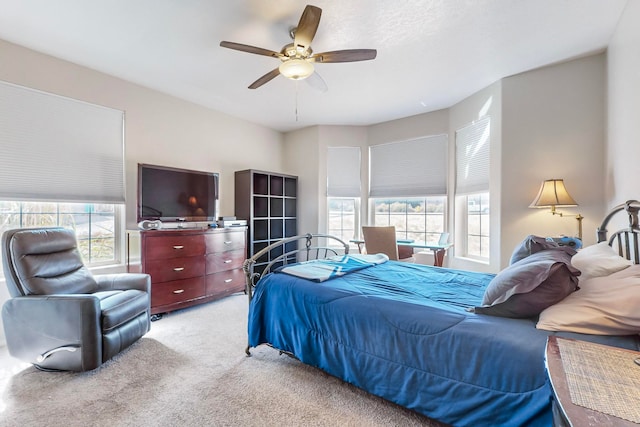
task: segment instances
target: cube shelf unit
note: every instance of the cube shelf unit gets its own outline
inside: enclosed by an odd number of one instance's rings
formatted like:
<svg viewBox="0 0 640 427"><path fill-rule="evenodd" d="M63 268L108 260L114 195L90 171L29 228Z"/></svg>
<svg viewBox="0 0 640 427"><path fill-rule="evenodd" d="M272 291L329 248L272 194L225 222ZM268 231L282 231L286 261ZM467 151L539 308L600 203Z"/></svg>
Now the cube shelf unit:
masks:
<svg viewBox="0 0 640 427"><path fill-rule="evenodd" d="M297 233L297 176L254 170L235 171L235 214L237 218L247 220L249 228L249 233L247 249L247 257L251 257L262 249L275 242L287 237L294 237ZM282 247L277 251L273 251L260 258L255 265L254 270L260 273L270 261L282 254ZM286 245L285 251L295 250L297 246L296 241Z"/></svg>

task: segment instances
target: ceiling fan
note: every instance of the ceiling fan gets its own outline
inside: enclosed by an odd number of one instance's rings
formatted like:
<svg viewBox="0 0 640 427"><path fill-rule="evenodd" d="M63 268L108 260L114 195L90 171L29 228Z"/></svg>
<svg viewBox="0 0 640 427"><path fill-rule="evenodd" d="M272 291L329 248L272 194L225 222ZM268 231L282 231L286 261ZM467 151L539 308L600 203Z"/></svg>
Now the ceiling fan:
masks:
<svg viewBox="0 0 640 427"><path fill-rule="evenodd" d="M321 90L326 91L326 85L314 70L314 63L331 63L365 61L374 59L378 52L374 49L353 49L333 51L314 54L311 48L311 43L316 33L320 21L322 10L315 6L307 5L304 10L297 26L289 32L294 42L286 45L278 52L249 45L226 41L221 41L220 46L227 48L260 55L269 56L279 59L281 63L278 67L259 78L247 88L255 89L267 83L279 75L282 75L293 80L301 80L314 75L311 84Z"/></svg>

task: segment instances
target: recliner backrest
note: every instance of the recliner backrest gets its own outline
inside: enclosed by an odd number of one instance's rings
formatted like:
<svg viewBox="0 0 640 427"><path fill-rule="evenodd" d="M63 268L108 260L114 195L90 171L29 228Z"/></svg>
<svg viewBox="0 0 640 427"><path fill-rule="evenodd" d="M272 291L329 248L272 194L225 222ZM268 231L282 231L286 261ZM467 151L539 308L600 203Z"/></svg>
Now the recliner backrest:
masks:
<svg viewBox="0 0 640 427"><path fill-rule="evenodd" d="M4 273L9 291L13 297L26 295L73 294L93 293L97 288L97 284L91 273L84 264L78 250L75 235L72 230L61 228L50 228L28 229L12 229L2 233L2 253Z"/></svg>

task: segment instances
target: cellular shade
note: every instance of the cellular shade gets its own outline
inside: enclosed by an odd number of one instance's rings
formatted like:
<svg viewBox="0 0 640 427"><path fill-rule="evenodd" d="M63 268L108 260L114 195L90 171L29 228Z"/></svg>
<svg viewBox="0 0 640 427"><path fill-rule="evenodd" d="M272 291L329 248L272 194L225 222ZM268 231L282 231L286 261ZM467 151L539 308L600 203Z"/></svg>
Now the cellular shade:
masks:
<svg viewBox="0 0 640 427"><path fill-rule="evenodd" d="M327 170L327 197L355 197L359 198L361 195L361 182L360 178L361 166L361 153L359 147L328 147Z"/></svg>
<svg viewBox="0 0 640 427"><path fill-rule="evenodd" d="M446 195L447 135L436 135L405 141L383 144L370 147L370 197L414 197L430 195Z"/></svg>
<svg viewBox="0 0 640 427"><path fill-rule="evenodd" d="M124 112L4 82L0 82L0 200L19 200L124 203L125 198L124 173Z"/></svg>
<svg viewBox="0 0 640 427"><path fill-rule="evenodd" d="M489 191L490 151L490 118L486 117L456 131L456 194L467 194L485 191Z"/></svg>

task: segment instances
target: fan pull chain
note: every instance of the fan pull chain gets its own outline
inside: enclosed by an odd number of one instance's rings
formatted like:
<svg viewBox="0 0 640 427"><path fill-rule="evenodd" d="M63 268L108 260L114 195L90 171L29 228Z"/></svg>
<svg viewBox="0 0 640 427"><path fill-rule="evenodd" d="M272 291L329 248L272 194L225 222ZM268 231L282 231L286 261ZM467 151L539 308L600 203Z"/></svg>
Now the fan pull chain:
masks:
<svg viewBox="0 0 640 427"><path fill-rule="evenodd" d="M298 122L298 81L295 81L295 121Z"/></svg>

